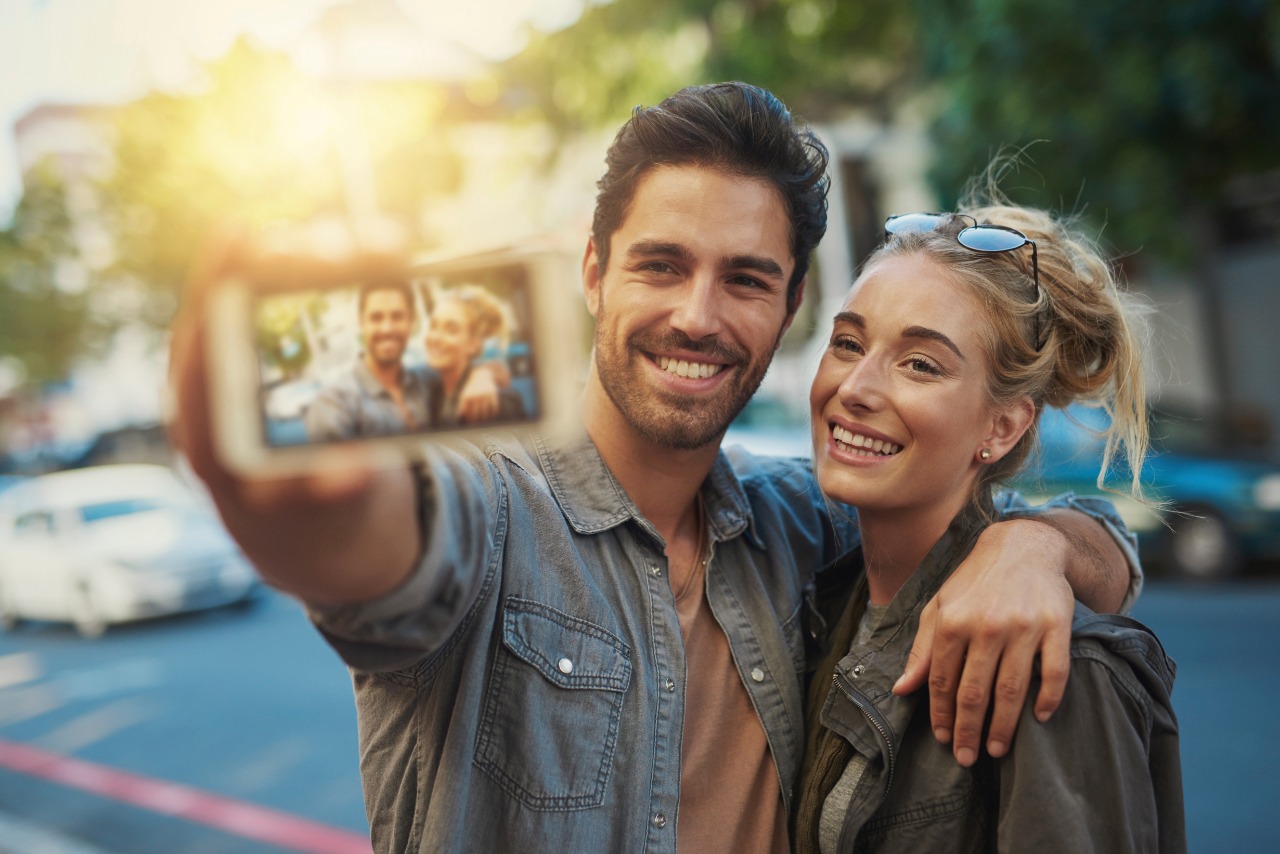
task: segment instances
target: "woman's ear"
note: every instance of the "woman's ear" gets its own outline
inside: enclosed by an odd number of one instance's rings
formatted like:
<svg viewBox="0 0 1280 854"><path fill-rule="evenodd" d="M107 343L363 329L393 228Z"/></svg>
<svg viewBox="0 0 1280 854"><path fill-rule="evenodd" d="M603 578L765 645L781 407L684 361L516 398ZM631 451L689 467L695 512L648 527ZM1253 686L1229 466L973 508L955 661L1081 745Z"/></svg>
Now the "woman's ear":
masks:
<svg viewBox="0 0 1280 854"><path fill-rule="evenodd" d="M994 414L990 432L978 454L982 462L990 464L999 461L1015 447L1033 423L1036 413L1034 404L1029 396L1023 395Z"/></svg>

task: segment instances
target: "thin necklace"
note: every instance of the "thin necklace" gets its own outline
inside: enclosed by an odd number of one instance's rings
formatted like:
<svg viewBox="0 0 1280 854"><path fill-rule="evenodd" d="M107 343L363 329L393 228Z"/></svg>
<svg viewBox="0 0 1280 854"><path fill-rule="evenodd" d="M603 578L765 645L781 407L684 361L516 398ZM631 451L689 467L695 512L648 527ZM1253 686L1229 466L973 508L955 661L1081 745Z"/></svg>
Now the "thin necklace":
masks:
<svg viewBox="0 0 1280 854"><path fill-rule="evenodd" d="M695 587L702 575L706 565L705 555L706 547L705 537L706 533L706 527L705 514L700 491L697 496L697 514L698 536L692 568L681 589L675 593L675 602L683 601Z"/></svg>

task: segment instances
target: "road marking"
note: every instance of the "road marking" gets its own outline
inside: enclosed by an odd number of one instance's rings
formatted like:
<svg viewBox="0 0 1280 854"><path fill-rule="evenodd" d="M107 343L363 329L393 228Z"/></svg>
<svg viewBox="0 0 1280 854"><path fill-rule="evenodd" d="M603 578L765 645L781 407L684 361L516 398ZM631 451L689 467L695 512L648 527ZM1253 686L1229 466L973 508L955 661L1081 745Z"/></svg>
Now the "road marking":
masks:
<svg viewBox="0 0 1280 854"><path fill-rule="evenodd" d="M13 742L0 740L0 767L45 779L155 812L205 825L235 835L310 854L371 854L371 844L365 835L315 822L282 812L205 792L191 787L146 777Z"/></svg>
<svg viewBox="0 0 1280 854"><path fill-rule="evenodd" d="M63 702L58 692L48 683L17 688L6 689L0 693L0 727L6 726L41 716L62 706Z"/></svg>
<svg viewBox="0 0 1280 854"><path fill-rule="evenodd" d="M0 812L0 854L111 854L107 850L88 844L59 832L50 830L17 817Z"/></svg>
<svg viewBox="0 0 1280 854"><path fill-rule="evenodd" d="M24 652L0 656L0 689L8 688L38 679L41 674L39 663L37 659L33 654Z"/></svg>
<svg viewBox="0 0 1280 854"><path fill-rule="evenodd" d="M155 716L154 704L148 704L137 698L130 698L105 705L76 718L44 736L39 741L44 748L62 754L73 753L131 726L139 724Z"/></svg>

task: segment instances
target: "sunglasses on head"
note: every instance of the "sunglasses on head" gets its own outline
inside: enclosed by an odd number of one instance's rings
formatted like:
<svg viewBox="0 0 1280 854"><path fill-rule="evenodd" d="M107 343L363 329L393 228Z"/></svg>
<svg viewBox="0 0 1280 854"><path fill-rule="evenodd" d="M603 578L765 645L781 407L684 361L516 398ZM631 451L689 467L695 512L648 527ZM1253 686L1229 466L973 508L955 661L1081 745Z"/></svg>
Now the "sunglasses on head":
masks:
<svg viewBox="0 0 1280 854"><path fill-rule="evenodd" d="M954 216L972 223L956 234L955 239L962 246L972 251L991 254L1015 251L1028 245L1032 248L1033 276L1038 298L1039 291L1038 270L1038 254L1035 242L1016 229L1010 227L977 222L973 217L963 214L952 214L919 212L890 216L885 220L886 239L899 234L933 231L945 219ZM1036 350L1042 349L1043 343L1037 319Z"/></svg>

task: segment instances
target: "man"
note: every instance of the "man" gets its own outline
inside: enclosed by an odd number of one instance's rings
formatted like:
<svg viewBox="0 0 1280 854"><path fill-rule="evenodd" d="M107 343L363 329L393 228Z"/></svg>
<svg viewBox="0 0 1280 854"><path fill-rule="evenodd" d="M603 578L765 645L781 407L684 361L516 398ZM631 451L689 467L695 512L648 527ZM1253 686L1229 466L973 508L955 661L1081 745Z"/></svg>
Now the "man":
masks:
<svg viewBox="0 0 1280 854"><path fill-rule="evenodd" d="M439 379L434 372L406 370L402 361L415 320L414 298L409 283L402 281L369 281L360 287L358 299L359 328L364 350L351 369L324 387L306 411L305 423L309 437L314 441L401 434L428 428L431 402L441 395Z"/></svg>
<svg viewBox="0 0 1280 854"><path fill-rule="evenodd" d="M366 802L377 851L777 851L786 850L786 817L802 748L801 684L805 590L815 570L857 542L852 512L825 504L806 465L719 451L725 428L754 392L801 300L810 252L825 231L826 150L767 92L741 83L684 89L655 108L637 109L611 146L581 272L588 305L597 322L594 357L583 398L583 435L560 442L494 440L486 446L428 447L418 469L315 476L302 483L247 482L229 477L209 452L197 311L175 338L174 364L181 413L176 435L216 497L227 523L268 581L306 601L319 628L354 670ZM929 667L935 731L969 765L979 744L991 683L998 685L988 749L1003 751L1039 652L1044 686L1036 709L1048 714L1061 696L1072 603L1062 564L1082 599L1106 611L1120 602L1128 575L1123 556L1103 528L1073 510L995 525L933 603L920 654L898 689L918 688ZM234 246L208 263L216 270L241 264ZM196 272L195 304L211 274Z"/></svg>

